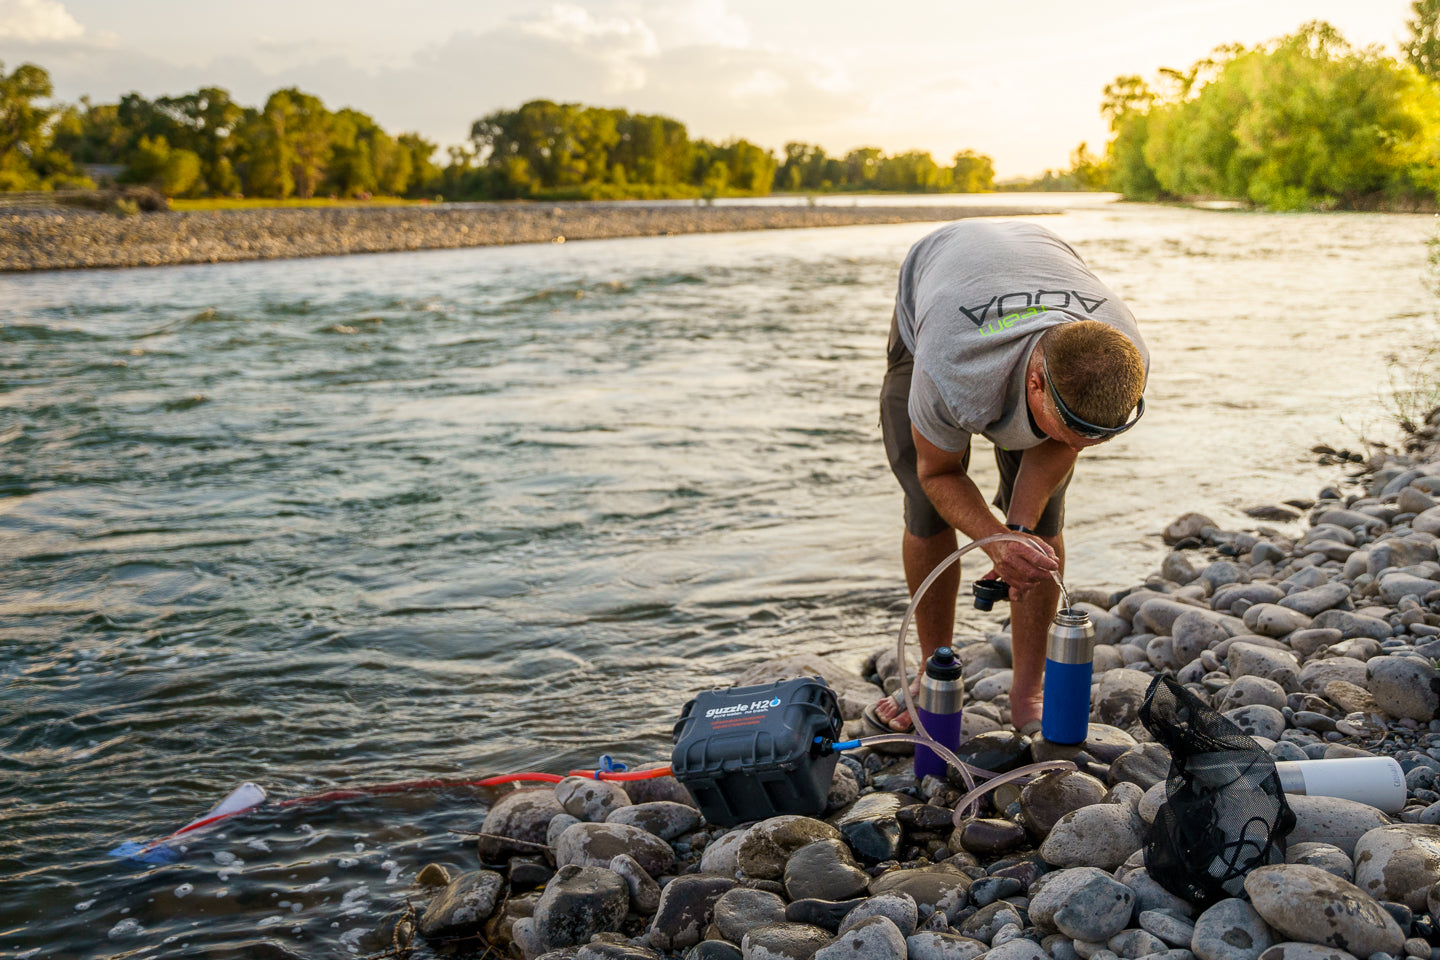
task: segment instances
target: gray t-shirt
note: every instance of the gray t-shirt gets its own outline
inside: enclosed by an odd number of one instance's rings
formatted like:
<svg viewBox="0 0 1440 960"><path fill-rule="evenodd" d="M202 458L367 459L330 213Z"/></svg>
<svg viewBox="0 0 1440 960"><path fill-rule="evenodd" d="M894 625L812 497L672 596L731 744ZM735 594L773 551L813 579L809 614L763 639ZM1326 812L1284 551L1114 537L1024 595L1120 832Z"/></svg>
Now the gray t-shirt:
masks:
<svg viewBox="0 0 1440 960"><path fill-rule="evenodd" d="M912 423L925 438L944 451L957 452L966 448L972 435L981 434L1003 449L1019 450L1035 446L1046 438L1033 427L1025 399L1024 379L1030 355L1044 330L1074 320L1097 320L1120 330L1136 345L1148 369L1149 356L1132 315L1115 293L1094 276L1074 249L1049 230L1029 222L962 220L943 227L914 244L901 267L896 305L899 334L916 359L908 407Z"/></svg>

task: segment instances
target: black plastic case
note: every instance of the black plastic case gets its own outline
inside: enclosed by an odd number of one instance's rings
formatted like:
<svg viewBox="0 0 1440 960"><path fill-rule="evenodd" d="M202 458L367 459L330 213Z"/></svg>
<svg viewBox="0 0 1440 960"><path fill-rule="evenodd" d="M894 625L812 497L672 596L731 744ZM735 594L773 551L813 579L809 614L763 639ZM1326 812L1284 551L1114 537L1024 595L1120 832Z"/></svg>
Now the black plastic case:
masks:
<svg viewBox="0 0 1440 960"><path fill-rule="evenodd" d="M837 757L832 751L822 756L815 737L832 740L839 736L842 722L835 694L821 678L800 678L761 685L706 691L687 703L675 728L671 765L674 776L688 788L709 823L724 826L786 814L814 816L824 811Z"/></svg>

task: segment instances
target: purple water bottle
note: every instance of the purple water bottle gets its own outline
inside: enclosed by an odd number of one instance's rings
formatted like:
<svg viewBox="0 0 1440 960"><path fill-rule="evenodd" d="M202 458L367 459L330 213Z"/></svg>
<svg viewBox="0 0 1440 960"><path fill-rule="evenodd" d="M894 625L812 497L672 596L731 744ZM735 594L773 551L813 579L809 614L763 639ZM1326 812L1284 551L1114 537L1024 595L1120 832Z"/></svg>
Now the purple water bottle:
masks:
<svg viewBox="0 0 1440 960"><path fill-rule="evenodd" d="M930 737L939 744L953 751L958 747L961 737L962 709L962 694L961 665L949 646L938 648L926 664L916 704L921 724ZM916 744L913 770L918 780L927 776L945 777L947 769L947 763L928 747Z"/></svg>
<svg viewBox="0 0 1440 960"><path fill-rule="evenodd" d="M1093 670L1094 629L1088 615L1082 611L1067 608L1057 612L1048 634L1044 679L1041 733L1047 742L1059 744L1080 744L1088 738L1091 687Z"/></svg>

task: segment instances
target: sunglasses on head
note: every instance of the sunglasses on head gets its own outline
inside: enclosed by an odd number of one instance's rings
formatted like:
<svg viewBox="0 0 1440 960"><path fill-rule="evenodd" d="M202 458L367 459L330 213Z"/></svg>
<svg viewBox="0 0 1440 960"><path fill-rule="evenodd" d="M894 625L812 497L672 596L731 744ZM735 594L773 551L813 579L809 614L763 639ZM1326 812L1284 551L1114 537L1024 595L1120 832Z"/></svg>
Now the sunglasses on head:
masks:
<svg viewBox="0 0 1440 960"><path fill-rule="evenodd" d="M1042 361L1048 389L1055 406L1067 428L1076 434L1087 439L1108 439L1131 429L1143 415L1145 408L1143 396L1138 401L1133 415L1127 422L1115 427L1107 427L1093 424L1081 418L1066 406L1055 387L1048 369L1048 356L1042 353Z"/></svg>

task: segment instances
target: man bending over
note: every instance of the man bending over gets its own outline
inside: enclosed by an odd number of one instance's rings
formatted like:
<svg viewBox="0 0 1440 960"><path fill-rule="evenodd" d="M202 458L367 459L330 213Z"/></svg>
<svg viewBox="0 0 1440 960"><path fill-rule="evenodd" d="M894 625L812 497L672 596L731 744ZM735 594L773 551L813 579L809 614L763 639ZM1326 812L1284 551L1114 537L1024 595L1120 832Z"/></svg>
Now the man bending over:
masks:
<svg viewBox="0 0 1440 960"><path fill-rule="evenodd" d="M881 397L881 422L889 462L904 491L903 562L910 593L957 547L957 530L965 541L1018 530L1025 542L1004 541L984 547L996 575L1010 584L1013 667L1010 707L1013 727L1029 734L1040 727L1046 632L1057 608L1064 567L1064 495L1079 453L1132 427L1141 417L1149 357L1132 314L1065 241L1043 227L1027 222L960 221L941 228L915 244L902 264ZM951 643L959 578L958 563L941 575L917 608L914 619L923 657ZM968 473L972 435L992 441L1000 478L993 511ZM911 723L901 704L887 697L866 714L873 727L908 731Z"/></svg>

